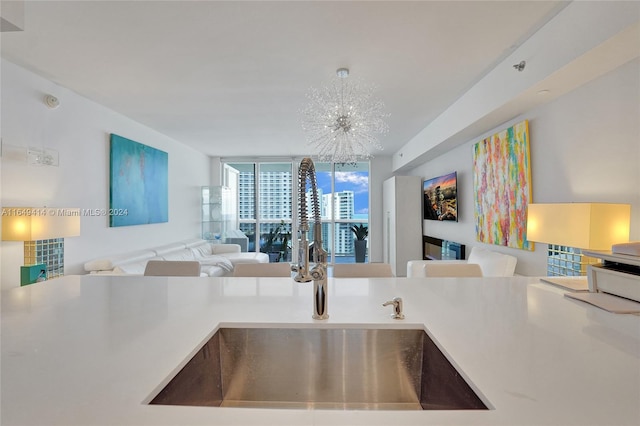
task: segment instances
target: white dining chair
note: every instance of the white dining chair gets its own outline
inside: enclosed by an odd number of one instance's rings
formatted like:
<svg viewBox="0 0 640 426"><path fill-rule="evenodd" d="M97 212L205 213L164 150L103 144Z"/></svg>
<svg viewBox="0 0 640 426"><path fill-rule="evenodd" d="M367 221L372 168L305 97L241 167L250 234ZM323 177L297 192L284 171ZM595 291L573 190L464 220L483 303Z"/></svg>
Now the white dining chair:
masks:
<svg viewBox="0 0 640 426"><path fill-rule="evenodd" d="M437 261L433 261L423 266L423 270L422 274L414 275L412 276L435 277L483 277L481 266L477 264L463 263L440 263Z"/></svg>
<svg viewBox="0 0 640 426"><path fill-rule="evenodd" d="M149 260L146 265L144 273L144 276L200 276L200 263L197 261L176 261L154 260Z"/></svg>
<svg viewBox="0 0 640 426"><path fill-rule="evenodd" d="M276 263L241 263L234 266L233 277L291 277L292 272L290 264L285 262L278 262Z"/></svg>
<svg viewBox="0 0 640 426"><path fill-rule="evenodd" d="M333 277L337 278L360 277L393 277L391 266L387 263L356 263L354 264L335 264L333 267Z"/></svg>

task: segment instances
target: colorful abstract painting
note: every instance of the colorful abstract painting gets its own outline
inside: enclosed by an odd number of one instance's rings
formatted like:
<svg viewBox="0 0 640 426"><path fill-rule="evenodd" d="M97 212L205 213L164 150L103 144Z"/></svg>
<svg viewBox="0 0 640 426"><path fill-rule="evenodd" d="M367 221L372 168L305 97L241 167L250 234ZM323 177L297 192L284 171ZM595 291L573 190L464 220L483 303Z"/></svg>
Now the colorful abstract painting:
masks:
<svg viewBox="0 0 640 426"><path fill-rule="evenodd" d="M475 198L475 219L477 239L481 242L528 250L533 250L533 243L526 241L526 229L527 207L532 195L528 122L526 120L473 145L474 186Z"/></svg>
<svg viewBox="0 0 640 426"><path fill-rule="evenodd" d="M114 227L167 222L168 218L168 153L133 141L111 133L110 144L110 208L109 212L110 226Z"/></svg>

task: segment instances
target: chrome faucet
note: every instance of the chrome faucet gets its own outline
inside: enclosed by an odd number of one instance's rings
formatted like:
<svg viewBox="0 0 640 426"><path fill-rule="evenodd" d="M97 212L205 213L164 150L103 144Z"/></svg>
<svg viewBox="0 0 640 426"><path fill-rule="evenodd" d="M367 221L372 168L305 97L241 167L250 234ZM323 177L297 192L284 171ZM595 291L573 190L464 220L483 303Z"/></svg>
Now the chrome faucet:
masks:
<svg viewBox="0 0 640 426"><path fill-rule="evenodd" d="M393 312L390 316L394 319L404 319L405 317L403 313L403 302L401 298L400 297L396 297L389 301L385 302L382 306L394 305L393 306Z"/></svg>
<svg viewBox="0 0 640 426"><path fill-rule="evenodd" d="M322 247L320 212L314 162L309 158L304 158L300 163L298 175L299 181L298 199L300 224L299 229L300 234L298 256L298 265L291 268L298 273L293 279L297 282L308 282L313 280L313 301L314 305L313 318L320 320L328 319L327 272L327 253ZM306 188L308 178L311 188L311 199L314 222L313 260L314 266L310 265L309 258L309 242L306 237L309 230L307 214L307 207Z"/></svg>

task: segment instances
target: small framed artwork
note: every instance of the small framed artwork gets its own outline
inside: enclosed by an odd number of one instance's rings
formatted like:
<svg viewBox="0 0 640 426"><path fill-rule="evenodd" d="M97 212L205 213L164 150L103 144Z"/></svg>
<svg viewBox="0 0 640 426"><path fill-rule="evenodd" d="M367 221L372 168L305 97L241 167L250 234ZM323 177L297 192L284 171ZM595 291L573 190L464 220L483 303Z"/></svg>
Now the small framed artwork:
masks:
<svg viewBox="0 0 640 426"><path fill-rule="evenodd" d="M426 220L452 221L458 221L458 208L457 185L457 171L449 174L426 180L423 183L423 218Z"/></svg>

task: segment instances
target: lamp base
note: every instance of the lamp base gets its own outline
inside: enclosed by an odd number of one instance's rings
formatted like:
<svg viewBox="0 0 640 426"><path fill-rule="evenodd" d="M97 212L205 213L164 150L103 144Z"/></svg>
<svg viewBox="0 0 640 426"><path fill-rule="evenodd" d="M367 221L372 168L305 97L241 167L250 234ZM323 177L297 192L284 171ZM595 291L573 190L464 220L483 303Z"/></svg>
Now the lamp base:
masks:
<svg viewBox="0 0 640 426"><path fill-rule="evenodd" d="M24 265L46 264L46 273L47 279L53 279L64 275L64 238L52 238L52 239L29 241L24 241Z"/></svg>
<svg viewBox="0 0 640 426"><path fill-rule="evenodd" d="M21 278L20 282L21 286L22 286L34 283L43 278L46 279L46 272L47 268L46 264L37 264L35 265L21 266Z"/></svg>

